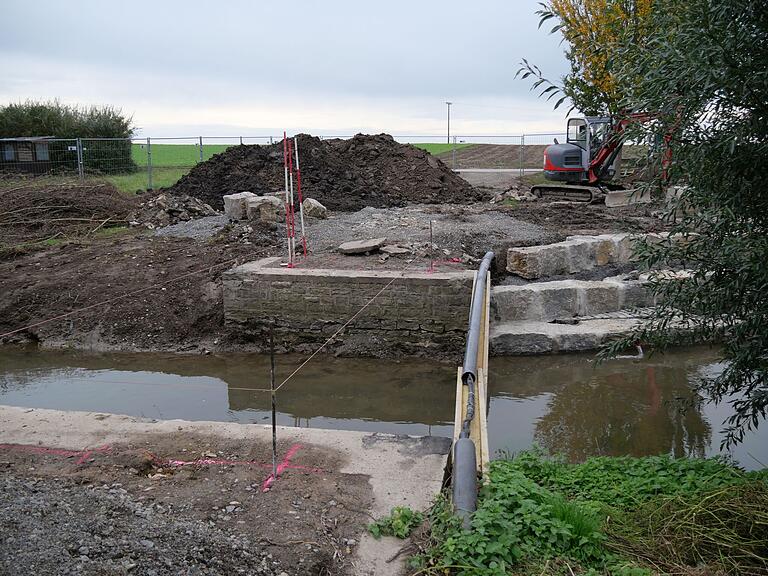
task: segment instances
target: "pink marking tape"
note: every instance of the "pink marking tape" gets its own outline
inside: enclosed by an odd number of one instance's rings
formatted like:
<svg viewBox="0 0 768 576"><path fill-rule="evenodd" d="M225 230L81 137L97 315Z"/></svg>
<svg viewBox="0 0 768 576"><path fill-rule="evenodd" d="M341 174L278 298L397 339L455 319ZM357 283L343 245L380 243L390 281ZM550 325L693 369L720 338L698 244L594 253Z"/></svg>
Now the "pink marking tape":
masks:
<svg viewBox="0 0 768 576"><path fill-rule="evenodd" d="M80 465L85 463L93 454L111 452L111 447L107 445L91 449L77 450L70 450L40 446L16 444L0 444L0 450L7 450L23 452L39 453L67 457L71 457L80 456L75 464Z"/></svg>

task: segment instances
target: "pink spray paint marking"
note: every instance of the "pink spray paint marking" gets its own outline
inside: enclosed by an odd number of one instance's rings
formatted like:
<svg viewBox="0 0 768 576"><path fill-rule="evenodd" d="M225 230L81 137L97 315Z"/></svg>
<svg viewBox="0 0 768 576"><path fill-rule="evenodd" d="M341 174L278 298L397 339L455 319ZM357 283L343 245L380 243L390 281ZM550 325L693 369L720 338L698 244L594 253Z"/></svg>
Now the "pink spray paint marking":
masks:
<svg viewBox="0 0 768 576"><path fill-rule="evenodd" d="M93 454L106 453L112 450L110 446L106 445L92 449L76 450L70 450L40 446L16 444L0 444L0 450L6 450L22 452L36 453L67 457L71 457L80 456L76 462L77 465L85 464Z"/></svg>
<svg viewBox="0 0 768 576"><path fill-rule="evenodd" d="M276 475L270 474L264 481L262 485L262 492L267 492L275 481L286 468L293 467L290 463L291 459L300 448L301 444L295 444L289 448L284 458L277 466Z"/></svg>

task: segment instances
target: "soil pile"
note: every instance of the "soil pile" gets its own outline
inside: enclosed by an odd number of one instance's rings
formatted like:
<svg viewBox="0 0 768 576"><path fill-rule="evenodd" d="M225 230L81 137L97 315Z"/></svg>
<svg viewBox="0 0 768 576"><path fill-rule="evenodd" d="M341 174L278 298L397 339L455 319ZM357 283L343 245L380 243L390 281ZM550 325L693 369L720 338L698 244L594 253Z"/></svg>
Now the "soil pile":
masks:
<svg viewBox="0 0 768 576"><path fill-rule="evenodd" d="M126 225L129 211L135 203L109 184L100 183L89 185L73 183L41 186L31 183L25 185L0 191L0 244L13 244L85 236L89 235L103 228Z"/></svg>
<svg viewBox="0 0 768 576"><path fill-rule="evenodd" d="M316 199L332 210L355 211L367 206L380 208L405 205L411 203L467 203L482 199L482 195L439 160L428 153L412 146L398 143L389 135L359 135L347 140L324 140L301 133L298 137L303 191L305 196ZM281 142L266 146L234 146L195 167L169 190L174 194L188 194L218 209L223 209L223 195L246 191L262 195L284 189L283 146Z"/></svg>

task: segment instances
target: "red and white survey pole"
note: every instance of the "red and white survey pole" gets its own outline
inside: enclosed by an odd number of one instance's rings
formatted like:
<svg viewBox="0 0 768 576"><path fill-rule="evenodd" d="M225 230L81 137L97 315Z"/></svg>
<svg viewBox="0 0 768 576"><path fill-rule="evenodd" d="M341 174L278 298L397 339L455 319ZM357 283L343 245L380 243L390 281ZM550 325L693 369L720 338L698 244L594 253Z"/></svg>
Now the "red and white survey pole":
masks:
<svg viewBox="0 0 768 576"><path fill-rule="evenodd" d="M283 146L284 158L285 194L286 227L288 250L288 268L294 267L295 249L293 226L293 182L292 155L290 149L290 142L287 138L286 132L284 132Z"/></svg>
<svg viewBox="0 0 768 576"><path fill-rule="evenodd" d="M301 182L301 174L299 156L298 140L295 136L294 138L296 169L297 189L298 193L301 233L301 238L304 257L307 258L307 243L305 231L303 208L303 200Z"/></svg>

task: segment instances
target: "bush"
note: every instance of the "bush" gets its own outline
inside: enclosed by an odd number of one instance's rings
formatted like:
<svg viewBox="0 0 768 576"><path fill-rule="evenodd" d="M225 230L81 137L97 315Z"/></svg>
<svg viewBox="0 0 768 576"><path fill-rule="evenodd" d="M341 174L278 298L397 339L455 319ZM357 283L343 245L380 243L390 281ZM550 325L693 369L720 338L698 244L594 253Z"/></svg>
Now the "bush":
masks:
<svg viewBox="0 0 768 576"><path fill-rule="evenodd" d="M94 140L83 144L83 164L86 171L100 173L122 173L135 171L137 167L131 156L131 138L134 131L131 118L124 115L120 109L110 106L99 106L82 107L62 104L56 100L49 102L37 102L29 101L9 104L0 108L0 138L51 136L61 139L116 139L112 140ZM72 142L50 142L48 146L52 167L77 170L77 156L68 149Z"/></svg>

